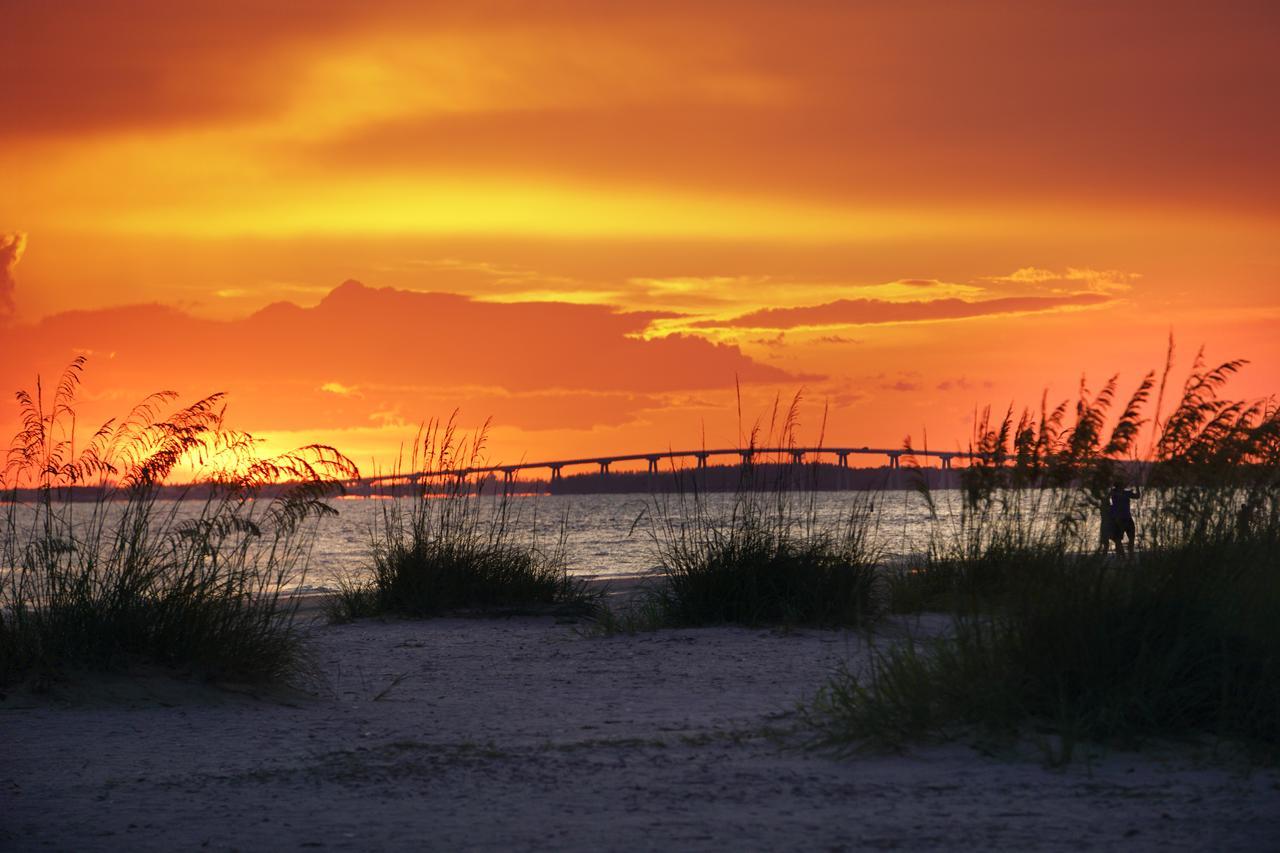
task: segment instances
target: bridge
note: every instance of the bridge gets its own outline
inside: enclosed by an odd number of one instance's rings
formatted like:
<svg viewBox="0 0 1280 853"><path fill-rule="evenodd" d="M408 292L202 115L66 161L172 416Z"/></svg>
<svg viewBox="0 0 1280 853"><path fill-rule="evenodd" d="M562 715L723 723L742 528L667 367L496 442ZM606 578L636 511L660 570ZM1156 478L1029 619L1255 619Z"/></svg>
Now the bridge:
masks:
<svg viewBox="0 0 1280 853"><path fill-rule="evenodd" d="M502 474L505 483L512 481L520 471L547 470L553 483L560 479L564 468L595 465L601 475L609 474L612 464L645 461L650 474L658 473L660 461L682 459L695 460L697 468L705 468L712 457L737 457L743 466L750 466L759 457L789 458L793 464L803 464L806 460L833 456L840 467L849 467L849 457L861 455L886 457L891 469L898 469L903 456L939 459L944 470L951 469L953 459L982 458L982 454L971 452L891 449L864 447L764 447L682 450L515 463L450 469L401 475L393 474L368 478L364 481L371 484L392 480L413 483L432 477L462 477L487 474Z"/></svg>

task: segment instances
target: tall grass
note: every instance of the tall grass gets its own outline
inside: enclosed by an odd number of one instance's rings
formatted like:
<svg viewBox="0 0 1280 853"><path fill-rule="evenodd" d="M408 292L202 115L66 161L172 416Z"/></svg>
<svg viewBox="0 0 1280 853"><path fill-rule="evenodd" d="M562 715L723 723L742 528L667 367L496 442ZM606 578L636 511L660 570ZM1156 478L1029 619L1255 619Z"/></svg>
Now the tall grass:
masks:
<svg viewBox="0 0 1280 853"><path fill-rule="evenodd" d="M568 575L563 535L544 548L534 534L525 534L519 512L521 500L504 491L485 494L487 480L473 474L452 474L483 465L485 428L470 437L461 436L452 421L428 423L416 438L410 458L410 472L428 472L418 480L393 475L385 488L383 509L371 533L372 577L343 591L330 614L338 620L382 613L424 616L465 609L584 603L586 599L585 587Z"/></svg>
<svg viewBox="0 0 1280 853"><path fill-rule="evenodd" d="M844 518L834 522L818 518L815 489L806 488L806 466L786 452L780 460L766 459L756 451L764 434L768 446L796 447L798 394L781 417L776 402L768 429L757 423L746 437L747 462L743 466L738 489L724 502L700 493L695 475L674 497L654 498L651 508L653 546L665 581L651 590L648 605L668 624L777 623L851 626L864 623L875 615L877 604L873 589L877 552L872 543L876 517L871 496L854 497Z"/></svg>
<svg viewBox="0 0 1280 853"><path fill-rule="evenodd" d="M1203 732L1257 743L1273 757L1280 751L1280 518L1280 417L1273 403L1229 400L1219 393L1244 363L1235 360L1210 369L1198 355L1171 414L1162 416L1172 358L1172 345L1151 419L1144 416L1156 376L1148 373L1119 415L1111 416L1115 379L1096 397L1081 391L1073 424L1064 424L1068 404L1015 419L1010 411L997 423L980 418L974 444L982 459L965 473L964 506L956 527L939 531L925 566L896 582L898 598L952 608L955 628L949 637L888 649L866 672L840 674L816 697L811 716L829 742L846 744L860 740L900 743L907 738L949 735L959 726L1011 731L1030 725L1055 731L1069 744L1081 739L1127 744L1152 736ZM1140 552L1135 559L1111 556L1097 542L1097 520L1102 492L1116 479L1142 483ZM1149 448L1140 454L1136 445L1149 427Z"/></svg>
<svg viewBox="0 0 1280 853"><path fill-rule="evenodd" d="M0 682L46 677L72 669L103 669L143 661L224 678L270 678L288 675L299 663L293 604L284 592L305 573L310 523L333 512L325 500L359 472L346 458L329 447L313 445L280 456L262 457L253 436L226 428L221 393L178 407L171 391L150 395L121 419L106 422L82 443L76 429L75 397L85 362L77 357L48 397L41 386L17 394L22 426L9 448L0 482ZM187 487L165 485L179 467L191 478Z"/></svg>

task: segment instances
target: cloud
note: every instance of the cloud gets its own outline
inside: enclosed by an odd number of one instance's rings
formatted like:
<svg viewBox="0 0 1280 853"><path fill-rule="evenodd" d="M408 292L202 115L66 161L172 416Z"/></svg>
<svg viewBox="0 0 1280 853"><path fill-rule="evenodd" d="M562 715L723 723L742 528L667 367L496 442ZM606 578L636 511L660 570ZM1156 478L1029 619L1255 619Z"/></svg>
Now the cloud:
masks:
<svg viewBox="0 0 1280 853"><path fill-rule="evenodd" d="M859 390L849 390L834 393L829 399L832 406L838 408L849 407L866 400L869 396L865 391Z"/></svg>
<svg viewBox="0 0 1280 853"><path fill-rule="evenodd" d="M964 375L947 377L939 381L936 385L936 390L943 392L956 391L971 391L979 387L989 390L995 387L995 383L991 379L973 380Z"/></svg>
<svg viewBox="0 0 1280 853"><path fill-rule="evenodd" d="M497 295L507 297L509 301L544 301L520 298L520 294L532 289L541 292L572 292L584 290L584 283L571 277L549 274L514 264L505 264L452 257L410 260L403 263L402 267L423 269L431 272L433 281L455 281L472 285L465 288L467 292L475 292L477 285L492 287L498 290ZM394 266L386 271L396 271Z"/></svg>
<svg viewBox="0 0 1280 853"><path fill-rule="evenodd" d="M327 382L320 386L320 391L341 396L358 396L356 388L345 386L339 382Z"/></svg>
<svg viewBox="0 0 1280 853"><path fill-rule="evenodd" d="M907 4L869 11L858 4L800 4L781 26L771 3L734 3L731 16L716 4L590 4L435 4L399 0L312 0L304 16L283 0L231 3L221 14L169 0L67 1L9 4L0 46L0 81L8 106L0 136L58 135L79 146L119 131L226 131L214 148L242 147L250 186L282 161L290 172L316 165L317 180L332 180L335 167L352 172L547 175L613 187L661 185L824 200L954 200L1129 199L1149 211L1162 201L1270 204L1277 187L1274 152L1280 121L1270 107L1277 81L1268 3L1212 17L1189 0L1161 3L1160 39L1148 39L1152 18L1141 4L1111 4L1097 21L1042 4L932 3L926 26ZM1089 62L1079 62L1080 44L1090 45ZM849 50L848 33L858 32L858 50Z"/></svg>
<svg viewBox="0 0 1280 853"><path fill-rule="evenodd" d="M1138 273L1131 273L1118 270L1096 270L1089 268L1068 267L1064 273L1032 266L1018 269L1008 275L986 277L982 280L1003 283L1026 284L1041 285L1051 283L1070 283L1078 287L1083 284L1089 291L1108 294L1129 291L1132 287L1132 283L1142 276Z"/></svg>
<svg viewBox="0 0 1280 853"><path fill-rule="evenodd" d="M962 390L966 391L971 390L979 385L986 389L990 389L994 387L994 383L990 380L970 380L967 376L961 375L962 376L945 378L938 383L936 387L938 391Z"/></svg>
<svg viewBox="0 0 1280 853"><path fill-rule="evenodd" d="M16 282L14 271L24 252L26 243L26 234L19 232L0 235L0 318L13 315L16 311L16 304L14 300L14 293L16 289Z"/></svg>
<svg viewBox="0 0 1280 853"><path fill-rule="evenodd" d="M349 280L310 309L282 301L236 321L202 319L168 306L146 305L66 312L6 332L3 350L26 353L25 363L63 365L77 348L117 354L110 362L94 361L93 377L108 387L148 392L166 387L203 393L224 389L266 429L366 426L375 413L402 411L408 423L460 407L480 417L490 413L529 428L547 428L557 420L583 428L622 422L644 409L660 406L663 395L732 388L736 377L744 383L793 383L812 379L754 360L736 347L682 334L646 340L640 336L655 314L619 311L605 306L558 303L492 303L453 294L371 288ZM0 358L0 387L20 387L28 380L10 358Z"/></svg>
<svg viewBox="0 0 1280 853"><path fill-rule="evenodd" d="M891 373L884 372L865 378L863 385L872 385L880 390L905 393L920 391L923 386L920 380L920 373L915 370L898 370Z"/></svg>
<svg viewBox="0 0 1280 853"><path fill-rule="evenodd" d="M785 332L779 332L776 336L763 338L751 339L749 343L770 348L778 348L786 345L786 341Z"/></svg>
<svg viewBox="0 0 1280 853"><path fill-rule="evenodd" d="M813 327L935 321L1012 314L1041 312L1076 307L1096 307L1112 301L1107 295L1098 293L1076 293L1062 296L1021 296L969 301L954 298L907 302L894 302L872 299L845 299L818 305L793 308L762 309L727 320L709 320L694 324L700 327L754 328L780 330L809 326Z"/></svg>

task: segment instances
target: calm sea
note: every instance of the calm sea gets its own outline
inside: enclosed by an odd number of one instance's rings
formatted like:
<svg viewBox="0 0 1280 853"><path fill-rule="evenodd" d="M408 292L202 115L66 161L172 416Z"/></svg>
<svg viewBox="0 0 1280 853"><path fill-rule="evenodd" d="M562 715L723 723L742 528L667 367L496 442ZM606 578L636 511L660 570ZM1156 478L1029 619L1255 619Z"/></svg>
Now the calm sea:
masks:
<svg viewBox="0 0 1280 853"><path fill-rule="evenodd" d="M677 522L692 511L691 504L682 506L677 500L643 494L610 494L606 495L528 496L513 498L509 506L517 532L547 548L557 545L563 529L570 574L582 576L631 576L652 572L657 565L654 536L668 518ZM959 492L943 490L934 494L940 517L931 523L929 510L918 494L910 491L881 492L871 497L865 492L820 492L811 496L791 497L793 514L806 518L812 498L812 515L820 526L837 525L868 500L874 501L871 534L884 556L890 559L924 551L932 525L949 523L959 510ZM385 499L346 499L332 503L339 515L324 519L318 526L305 584L307 588L330 588L341 578L368 571L372 527L388 508ZM708 514L726 516L732 507L733 495L713 494L703 497ZM492 512L492 503L481 498L485 513Z"/></svg>
<svg viewBox="0 0 1280 853"><path fill-rule="evenodd" d="M508 524L516 541L531 542L550 551L563 540L570 574L601 578L643 575L654 571L658 563L656 542L668 523L678 526L695 512L691 501L645 494L611 494L514 496L507 505ZM897 561L925 553L932 537L948 537L958 531L961 501L959 490L934 490L935 517L919 493L912 491L791 493L780 498L766 493L758 498L768 507L776 507L776 500L788 501L787 512L798 523L810 518L818 529L835 530L857 513L867 516L868 543L882 560ZM413 499L347 498L330 503L337 513L307 525L303 541L310 548L305 574L287 585L305 590L332 590L341 581L369 575L374 531L389 510L409 511ZM159 501L154 522L158 527L174 529L201 512L201 500ZM11 504L3 521L19 533L18 539L38 531L32 529L33 507ZM729 519L735 495L713 493L702 497L703 514L714 519ZM82 531L92 524L93 506L70 505L75 526ZM482 520L497 511L494 499L481 497L471 506L480 512ZM108 532L123 504L106 504L106 523ZM1090 529L1080 530L1080 547L1090 547Z"/></svg>

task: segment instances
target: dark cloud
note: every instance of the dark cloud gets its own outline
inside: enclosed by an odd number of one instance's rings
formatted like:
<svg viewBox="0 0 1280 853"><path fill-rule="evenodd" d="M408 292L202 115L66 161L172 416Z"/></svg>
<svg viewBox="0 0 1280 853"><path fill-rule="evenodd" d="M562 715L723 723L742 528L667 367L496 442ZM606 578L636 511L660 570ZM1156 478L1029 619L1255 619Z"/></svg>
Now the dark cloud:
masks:
<svg viewBox="0 0 1280 853"><path fill-rule="evenodd" d="M703 321L697 325L705 327L784 329L806 326L875 324L957 319L997 315L1047 311L1067 307L1084 307L1097 306L1112 301L1111 297L1094 293L1081 293L1062 296L1028 296L969 301L952 298L926 301L898 302L870 299L841 300L814 306L758 310L726 321Z"/></svg>
<svg viewBox="0 0 1280 853"><path fill-rule="evenodd" d="M168 0L64 0L58 3L19 3L6 6L0 36L0 95L8 108L0 136L69 133L174 126L276 114L287 104L293 79L302 73L303 48L346 38L363 27L385 26L391 21L428 25L445 17L429 3L393 0L354 4L341 0L310 0L304 14L289 0L221 0L217 3L175 3Z"/></svg>
<svg viewBox="0 0 1280 853"><path fill-rule="evenodd" d="M973 387L973 383L965 376L944 379L937 384L937 389L941 391L948 391L953 389L962 390L969 390Z"/></svg>
<svg viewBox="0 0 1280 853"><path fill-rule="evenodd" d="M778 348L786 345L785 332L779 332L776 336L763 338L752 339L748 342L757 345L772 348Z"/></svg>
<svg viewBox="0 0 1280 853"><path fill-rule="evenodd" d="M26 242L26 235L22 233L0 234L0 319L13 315L17 309L13 296L16 289L15 268L22 257Z"/></svg>
<svg viewBox="0 0 1280 853"><path fill-rule="evenodd" d="M880 373L869 379L880 390L896 392L915 392L921 390L922 386L919 372L914 370L902 370L891 373Z"/></svg>
<svg viewBox="0 0 1280 853"><path fill-rule="evenodd" d="M841 408L855 405L867 399L869 395L864 391L852 390L854 391L844 391L836 393L829 398L832 406L836 408Z"/></svg>
<svg viewBox="0 0 1280 853"><path fill-rule="evenodd" d="M75 353L90 352L94 378L108 387L149 391L181 383L179 390L227 390L243 409L263 418L257 429L367 425L374 412L397 411L408 422L455 407L502 414L505 421L536 429L559 423L580 427L616 423L656 404L660 393L731 388L736 378L745 383L797 382L815 378L795 375L746 357L737 347L680 335L648 340L638 337L654 316L601 306L558 303L487 303L448 293L418 293L346 282L310 309L282 301L235 322L201 319L167 306L149 305L66 312L7 332L2 350L24 353L23 363L62 367ZM23 387L31 377L15 374L17 359L0 357L0 387Z"/></svg>
<svg viewBox="0 0 1280 853"><path fill-rule="evenodd" d="M169 0L9 4L0 34L0 95L8 107L0 134L62 133L186 124L285 113L309 57L333 55L368 32L448 33L462 42L474 32L557 34L591 43L607 36L657 66L692 45L715 44L700 57L718 80L765 80L764 94L691 105L680 92L646 93L621 107L617 98L546 108L501 107L446 115L410 115L356 128L343 137L281 152L294 164L304 155L350 169L450 168L700 185L828 198L1019 195L1034 199L1105 195L1108 199L1197 198L1271 205L1279 188L1273 154L1280 142L1280 113L1271 107L1280 79L1274 56L1275 9L1268 2L1239 2L1225 12L1194 1L1107 4L1085 15L1059 6L1008 2L790 5L783 16L772 2L618 4L617 10L583 2L442 4L388 0L358 3L316 0L300 15L294 2L173 3Z"/></svg>

